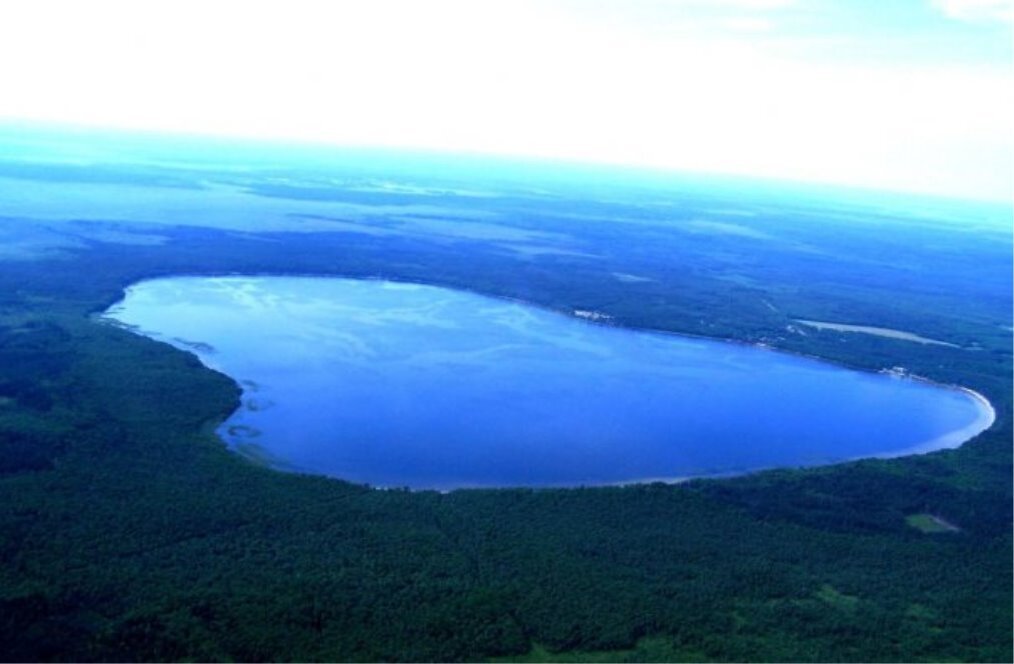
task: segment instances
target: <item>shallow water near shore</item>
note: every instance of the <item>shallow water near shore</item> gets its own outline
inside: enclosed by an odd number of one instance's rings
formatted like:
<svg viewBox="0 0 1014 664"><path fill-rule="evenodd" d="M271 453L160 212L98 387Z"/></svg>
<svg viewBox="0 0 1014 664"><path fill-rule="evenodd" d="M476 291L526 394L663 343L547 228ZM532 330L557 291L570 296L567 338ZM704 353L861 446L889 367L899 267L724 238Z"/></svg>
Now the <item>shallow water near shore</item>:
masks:
<svg viewBox="0 0 1014 664"><path fill-rule="evenodd" d="M375 280L297 277L174 277L136 283L105 316L197 355L205 364L234 378L244 389L242 405L219 429L219 435L237 451L284 469L332 476L382 487L434 488L597 485L740 473L763 468L823 465L856 458L892 456L957 446L992 423L989 405L967 392L900 377L853 371L818 361L739 344L605 326L523 304L440 287Z"/></svg>

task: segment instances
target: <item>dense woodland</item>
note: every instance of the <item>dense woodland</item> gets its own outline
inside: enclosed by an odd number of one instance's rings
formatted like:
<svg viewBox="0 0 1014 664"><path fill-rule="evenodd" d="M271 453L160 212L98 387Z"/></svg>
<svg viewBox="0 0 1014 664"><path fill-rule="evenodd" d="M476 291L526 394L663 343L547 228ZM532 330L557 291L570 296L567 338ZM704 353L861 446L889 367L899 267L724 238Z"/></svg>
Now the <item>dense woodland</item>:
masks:
<svg viewBox="0 0 1014 664"><path fill-rule="evenodd" d="M218 228L159 227L167 242L148 245L85 239L50 255L0 262L0 656L7 660L456 660L508 659L905 661L924 660L1009 661L1012 656L1011 369L1009 272L1010 240L988 242L944 227L922 228L918 245L902 234L894 246L868 228L835 234L839 257L766 258L747 244L689 236L670 244L656 225L623 244L615 226L557 219L555 228L615 252L595 262L564 254L523 260L482 243L335 232L239 234ZM729 479L570 490L389 491L262 468L227 450L212 430L238 403L239 387L186 353L95 319L131 282L154 275L234 273L342 274L419 281L526 300L555 310L592 309L613 315L617 324L757 342L871 370L898 365L939 382L963 385L985 393L998 410L994 427L957 450L891 460L869 460L823 468L775 471ZM794 336L784 330L793 317L850 322L869 320L957 343L955 348L826 331ZM960 528L952 532L922 532L907 517L933 514ZM11 238L29 226L10 216L0 226ZM653 280L623 284L614 272L646 274ZM124 233L138 230L119 220L102 224ZM517 215L516 224L538 227L539 219ZM862 276L851 269L853 258L870 267Z"/></svg>

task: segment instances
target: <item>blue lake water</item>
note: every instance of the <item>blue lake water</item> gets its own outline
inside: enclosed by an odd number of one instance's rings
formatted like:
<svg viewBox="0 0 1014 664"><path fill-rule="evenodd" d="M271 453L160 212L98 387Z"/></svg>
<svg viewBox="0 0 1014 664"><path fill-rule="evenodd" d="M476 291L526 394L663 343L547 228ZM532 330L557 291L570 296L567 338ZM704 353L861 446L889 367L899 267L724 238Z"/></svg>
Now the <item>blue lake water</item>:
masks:
<svg viewBox="0 0 1014 664"><path fill-rule="evenodd" d="M233 377L245 388L241 407L218 430L232 448L291 470L328 475L377 486L449 489L458 487L595 485L735 473L764 468L822 465L861 457L892 456L957 446L992 423L990 408L969 393L904 378L853 371L820 362L745 345L609 327L518 303L438 287L373 280L291 277L179 277L136 283L106 315L144 334L195 352L205 364Z"/></svg>

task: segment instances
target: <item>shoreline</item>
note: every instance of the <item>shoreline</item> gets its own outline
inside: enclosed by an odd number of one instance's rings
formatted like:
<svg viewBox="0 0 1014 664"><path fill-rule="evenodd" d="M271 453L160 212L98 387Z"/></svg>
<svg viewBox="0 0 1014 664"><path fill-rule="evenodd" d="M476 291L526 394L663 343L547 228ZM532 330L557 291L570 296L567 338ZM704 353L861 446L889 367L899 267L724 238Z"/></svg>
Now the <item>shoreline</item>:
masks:
<svg viewBox="0 0 1014 664"><path fill-rule="evenodd" d="M992 404L984 395L977 391L967 387L955 385L949 386L967 394L977 401L988 414L988 423L985 427L981 429L980 433L992 428L996 421L997 417L997 413L995 408Z"/></svg>
<svg viewBox="0 0 1014 664"><path fill-rule="evenodd" d="M125 301L128 291L148 281L177 278L214 279L232 278L243 279L272 278L276 277L323 280L342 279L361 281L380 281L433 288L445 288L467 292L477 296L528 306L587 324L650 334L752 347L854 371L871 374L882 373L883 369L877 370L802 352L778 348L765 343L662 329L624 325L608 314L587 316L589 310L579 309L563 310L512 296L489 294L467 288L392 278L380 275L360 276L336 273L258 272L230 272L172 273L140 278L122 287L118 298L101 310L91 312L89 318L101 324L110 324L134 333L146 334L131 329L106 312ZM997 410L982 393L965 386L937 381L923 376L906 373L897 378L926 384L938 388L963 392L979 406L979 416L967 426L913 446L885 453L852 457L811 466L764 467L711 474L670 477L651 477L598 484L534 487L521 485L498 487L464 487L448 489L418 488L411 491L433 491L520 489L542 490L641 485L654 483L679 484L694 480L723 479L779 469L792 470L830 466L866 459L890 459L958 448L993 427L997 419ZM194 348L176 346L169 340L162 340L178 349L194 354L207 369L223 373L206 363ZM235 379L229 376L240 392L241 398L249 391ZM235 414L235 410L222 420L222 424ZM231 449L231 445L219 435L218 438ZM372 487L383 491L388 487Z"/></svg>

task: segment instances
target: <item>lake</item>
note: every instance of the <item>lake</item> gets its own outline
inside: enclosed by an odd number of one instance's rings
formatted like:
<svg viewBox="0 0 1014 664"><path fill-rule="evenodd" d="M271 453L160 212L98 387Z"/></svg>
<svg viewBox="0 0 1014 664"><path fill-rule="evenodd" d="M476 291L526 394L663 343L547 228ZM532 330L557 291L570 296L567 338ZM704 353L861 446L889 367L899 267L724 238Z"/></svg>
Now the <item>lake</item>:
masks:
<svg viewBox="0 0 1014 664"><path fill-rule="evenodd" d="M135 283L105 315L139 332L195 353L203 363L232 377L243 387L242 405L217 431L232 449L282 469L326 475L381 487L433 488L601 485L741 473L765 468L813 466L866 457L887 457L957 446L993 423L992 410L972 393L902 377L862 372L748 345L626 329L591 322L594 311L573 316L459 290L378 280L298 277L175 277Z"/></svg>

